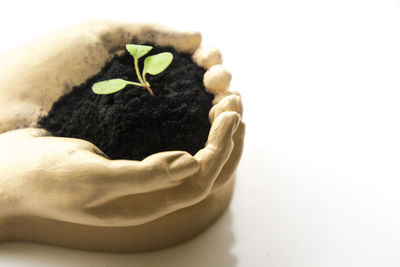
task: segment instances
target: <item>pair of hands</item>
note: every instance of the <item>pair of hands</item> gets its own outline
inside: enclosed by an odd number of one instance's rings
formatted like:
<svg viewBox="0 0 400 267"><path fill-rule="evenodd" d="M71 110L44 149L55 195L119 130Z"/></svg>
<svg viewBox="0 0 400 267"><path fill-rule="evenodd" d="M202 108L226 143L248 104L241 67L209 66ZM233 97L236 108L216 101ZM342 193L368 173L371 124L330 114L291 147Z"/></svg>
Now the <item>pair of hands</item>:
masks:
<svg viewBox="0 0 400 267"><path fill-rule="evenodd" d="M24 215L94 226L133 226L148 222L179 209L193 205L205 198L231 177L239 161L243 143L244 126L240 119L242 110L240 97L226 92L220 94L221 99L210 112L211 128L206 147L193 156L183 151L162 152L150 156L142 161L110 160L94 145L84 140L51 136L44 129L32 128L40 117L47 113L55 101L74 86L81 83L98 72L105 63L127 43L134 38L141 42L152 42L158 45L170 45L183 52L199 51L197 61L210 67L221 62L215 50L199 50L201 38L197 32L180 32L152 24L127 24L101 21L68 29L39 40L24 49L19 49L0 56L0 149L0 219ZM208 72L212 79L230 81L219 72ZM130 205L120 209L125 196L131 196Z"/></svg>

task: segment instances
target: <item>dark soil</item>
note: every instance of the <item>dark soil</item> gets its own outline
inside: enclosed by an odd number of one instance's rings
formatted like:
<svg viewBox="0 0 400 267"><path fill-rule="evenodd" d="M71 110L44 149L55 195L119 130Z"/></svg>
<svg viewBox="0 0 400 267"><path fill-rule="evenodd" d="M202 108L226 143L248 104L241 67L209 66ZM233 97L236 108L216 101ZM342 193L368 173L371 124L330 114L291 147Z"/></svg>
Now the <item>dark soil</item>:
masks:
<svg viewBox="0 0 400 267"><path fill-rule="evenodd" d="M91 87L95 82L114 78L120 78L132 81L137 81L132 57L128 54L115 58L104 67L101 72L59 99L53 106L48 115L39 121L39 126L46 129L55 136L79 138L86 140L96 145L112 159L121 159L140 160L154 153L163 151L180 150L187 151L193 155L205 146L210 126L207 114L212 106L213 95L206 92L203 83L203 77L205 70L194 63L190 55L176 52L172 47L155 47L148 55L154 54L166 51L173 53L174 58L170 66L161 74L154 76L150 75L146 76L155 95L151 96L145 88L129 85L119 92L109 95L97 95L92 92ZM142 61L139 66L142 70Z"/></svg>

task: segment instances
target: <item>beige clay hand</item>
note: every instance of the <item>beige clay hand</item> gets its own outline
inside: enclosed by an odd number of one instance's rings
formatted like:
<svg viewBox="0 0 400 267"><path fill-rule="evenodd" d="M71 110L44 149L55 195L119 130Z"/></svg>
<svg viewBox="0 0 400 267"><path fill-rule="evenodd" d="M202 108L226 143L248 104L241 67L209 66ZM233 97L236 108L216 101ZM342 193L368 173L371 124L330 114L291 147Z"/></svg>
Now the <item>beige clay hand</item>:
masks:
<svg viewBox="0 0 400 267"><path fill-rule="evenodd" d="M35 125L38 118L47 113L53 102L73 86L82 82L100 70L106 61L127 42L135 36L139 42L153 42L160 45L172 45L180 51L193 52L200 44L200 34L179 32L150 24L129 24L98 22L65 31L34 43L30 51L14 57L9 53L3 62L8 62L8 68L0 68L0 103L7 103L0 112L0 132L10 131L0 135L0 204L2 208L0 216L35 216L47 219L96 226L131 226L145 223L177 210L198 203L229 178L236 167L242 150L244 127L240 121L241 107L240 98L226 91L230 77L218 64L220 60L214 49L204 54L199 47L193 59L205 62L211 58L204 67L209 68L207 79L211 91L217 89L216 105L210 113L210 120L213 124L206 147L193 157L184 152L168 152L156 154L142 161L109 160L93 145L83 140L48 136L44 130L31 128L14 131L9 130Z"/></svg>
<svg viewBox="0 0 400 267"><path fill-rule="evenodd" d="M192 205L205 198L209 192L222 167L229 157L233 148L232 136L240 123L240 116L235 112L225 112L218 116L212 127L207 146L193 157L185 152L174 151L155 154L141 161L115 160L106 159L98 148L84 140L49 136L45 130L30 128L6 132L0 135L0 147L3 152L0 156L0 183L3 215L14 216L23 215L96 226L131 226L147 222L186 206Z"/></svg>
<svg viewBox="0 0 400 267"><path fill-rule="evenodd" d="M84 224L106 225L110 222L103 222L100 213L97 217L87 212L88 207L97 203L108 202L126 195L141 194L173 187L178 185L186 178L197 172L199 168L198 163L190 154L178 151L158 154L147 158L142 161L110 160L104 157L99 149L92 144L80 139L52 137L43 129L28 128L6 132L0 135L0 187L2 202L2 213L8 213L8 215L17 215L21 214ZM149 205L152 200L142 202L143 206Z"/></svg>
<svg viewBox="0 0 400 267"><path fill-rule="evenodd" d="M198 32L180 32L157 24L125 23L106 21L96 21L84 25L80 25L54 33L25 46L0 55L0 133L15 129L35 126L38 119L49 111L53 103L62 95L70 91L72 87L80 84L100 71L103 66L119 51L123 50L125 44L135 40L139 43L153 42L157 45L167 45L175 47L178 51L187 52L193 52L200 45L201 37Z"/></svg>
<svg viewBox="0 0 400 267"><path fill-rule="evenodd" d="M199 170L193 175L184 180L180 185L164 190L150 192L146 194L141 194L131 195L116 201L102 202L98 202L87 205L86 211L94 216L100 216L104 218L108 218L110 225L114 225L124 226L141 224L155 219L179 209L193 205L206 198L210 192L215 181L224 165L228 160L234 147L232 137L240 124L240 116L235 112L225 112L218 116L212 127L206 147L198 152L194 157L198 164Z"/></svg>

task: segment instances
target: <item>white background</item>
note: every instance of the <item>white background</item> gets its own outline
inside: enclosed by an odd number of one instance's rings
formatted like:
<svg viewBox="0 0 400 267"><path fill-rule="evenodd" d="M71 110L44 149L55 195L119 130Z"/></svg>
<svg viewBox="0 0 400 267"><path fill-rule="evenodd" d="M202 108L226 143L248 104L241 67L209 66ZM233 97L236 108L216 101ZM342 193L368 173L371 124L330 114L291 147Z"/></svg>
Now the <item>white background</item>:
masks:
<svg viewBox="0 0 400 267"><path fill-rule="evenodd" d="M203 35L203 43L219 47L223 53L225 66L234 74L230 89L241 91L244 101L247 132L244 154L237 175L237 185L232 205L227 213L205 233L183 245L154 253L134 254L104 254L22 243L0 244L0 266L88 266L237 267L271 266L275 267L366 266L400 266L400 122L400 0L346 0L324 1L319 0L233 1L116 1L37 1L3 1L0 8L0 51L4 51L59 28L97 18L106 18L136 21L155 21L180 29L199 30Z"/></svg>

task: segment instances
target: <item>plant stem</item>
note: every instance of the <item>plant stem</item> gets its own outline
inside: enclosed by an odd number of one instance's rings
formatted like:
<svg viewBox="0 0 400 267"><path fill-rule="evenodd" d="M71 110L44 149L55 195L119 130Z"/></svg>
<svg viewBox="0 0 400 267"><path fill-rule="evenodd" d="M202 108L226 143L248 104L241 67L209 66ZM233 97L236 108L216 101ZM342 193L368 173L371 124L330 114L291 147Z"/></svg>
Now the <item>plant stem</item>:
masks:
<svg viewBox="0 0 400 267"><path fill-rule="evenodd" d="M148 86L149 86L151 85L147 82L146 78L146 75L144 74L144 70L142 74L142 75L144 83Z"/></svg>
<svg viewBox="0 0 400 267"><path fill-rule="evenodd" d="M142 87L147 89L148 92L153 96L154 96L154 94L151 88L148 86L147 85L135 82L127 81L128 84L130 84Z"/></svg>
<svg viewBox="0 0 400 267"><path fill-rule="evenodd" d="M152 96L154 96L154 94L152 90L149 86L145 86L145 87Z"/></svg>
<svg viewBox="0 0 400 267"><path fill-rule="evenodd" d="M145 87L143 84L135 82L127 81L128 84L137 85L135 86Z"/></svg>
<svg viewBox="0 0 400 267"><path fill-rule="evenodd" d="M134 62L136 74L141 84L132 82L130 83L136 85L146 88L149 93L153 96L155 95L150 87L148 82L143 79L139 71L138 60L139 59L134 58Z"/></svg>
<svg viewBox="0 0 400 267"><path fill-rule="evenodd" d="M139 71L138 60L139 59L134 58L134 61L136 74L139 80L142 85L146 85L146 84L143 80L141 75Z"/></svg>

